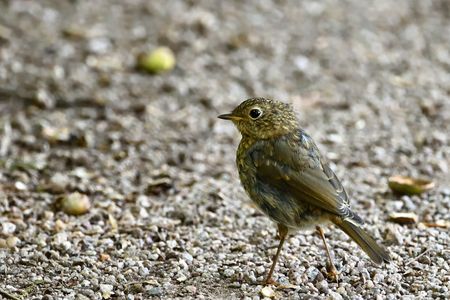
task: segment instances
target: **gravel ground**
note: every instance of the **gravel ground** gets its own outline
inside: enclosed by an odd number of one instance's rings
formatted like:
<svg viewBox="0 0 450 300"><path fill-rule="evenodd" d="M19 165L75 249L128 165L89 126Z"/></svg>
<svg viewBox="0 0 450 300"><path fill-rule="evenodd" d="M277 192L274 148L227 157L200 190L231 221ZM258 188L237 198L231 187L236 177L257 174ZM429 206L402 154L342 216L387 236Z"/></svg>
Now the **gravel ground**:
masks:
<svg viewBox="0 0 450 300"><path fill-rule="evenodd" d="M274 278L292 287L264 295L279 299L448 299L450 284L450 237L448 228L429 228L422 222L437 223L450 220L450 184L449 173L450 147L450 6L448 1L363 1L357 0L293 1L143 1L40 1L0 1L0 273L0 299L164 299L185 298L208 299L263 299L261 282L277 245L274 225L251 205L239 183L234 161L239 135L232 125L215 118L251 96L265 96L293 103L305 128L314 138L351 195L353 208L367 221L366 229L388 246L394 262L378 268L339 229L326 228L340 274L340 285L326 278L324 249L317 234L299 233L288 240ZM136 55L162 45L172 48L178 64L170 73L152 76L135 69ZM436 188L419 196L395 196L387 186L387 177L398 174L428 178L436 182ZM87 214L73 217L61 211L61 202L70 194L92 202ZM415 212L420 222L408 226L387 221L391 212Z"/></svg>

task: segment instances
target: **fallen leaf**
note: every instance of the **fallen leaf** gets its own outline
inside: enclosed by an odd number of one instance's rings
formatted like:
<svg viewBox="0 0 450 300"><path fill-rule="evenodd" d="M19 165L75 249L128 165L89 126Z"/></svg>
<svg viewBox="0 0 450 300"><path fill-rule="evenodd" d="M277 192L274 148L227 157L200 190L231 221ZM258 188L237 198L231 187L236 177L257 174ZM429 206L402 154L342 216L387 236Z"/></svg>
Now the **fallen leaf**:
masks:
<svg viewBox="0 0 450 300"><path fill-rule="evenodd" d="M435 228L450 228L450 222L448 221L443 220L439 220L433 223L431 222L422 222L420 223L426 226L426 227Z"/></svg>
<svg viewBox="0 0 450 300"><path fill-rule="evenodd" d="M435 183L429 180L413 178L405 176L395 175L397 176L391 176L388 180L388 184L392 191L401 194L409 195L413 195L420 194L435 187Z"/></svg>
<svg viewBox="0 0 450 300"><path fill-rule="evenodd" d="M396 212L398 213L394 213L390 214L389 219L390 221L401 224L412 224L417 223L418 219L418 216L414 213L406 212L400 213L402 212Z"/></svg>

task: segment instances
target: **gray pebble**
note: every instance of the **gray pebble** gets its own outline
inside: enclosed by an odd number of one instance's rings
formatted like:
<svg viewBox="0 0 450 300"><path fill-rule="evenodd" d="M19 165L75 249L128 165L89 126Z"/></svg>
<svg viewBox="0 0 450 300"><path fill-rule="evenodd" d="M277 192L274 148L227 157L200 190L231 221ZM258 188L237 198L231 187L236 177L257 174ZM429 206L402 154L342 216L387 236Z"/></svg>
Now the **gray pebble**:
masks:
<svg viewBox="0 0 450 300"><path fill-rule="evenodd" d="M329 300L342 300L343 298L339 293L332 291L330 291L329 294Z"/></svg>
<svg viewBox="0 0 450 300"><path fill-rule="evenodd" d="M150 296L160 296L162 293L162 291L160 287L153 287L148 290L147 289L147 294Z"/></svg>
<svg viewBox="0 0 450 300"><path fill-rule="evenodd" d="M306 274L310 282L314 281L320 272L316 267L312 266L306 270Z"/></svg>
<svg viewBox="0 0 450 300"><path fill-rule="evenodd" d="M234 275L235 274L235 270L230 268L226 268L228 269L225 269L223 274L224 274L225 277L230 277Z"/></svg>

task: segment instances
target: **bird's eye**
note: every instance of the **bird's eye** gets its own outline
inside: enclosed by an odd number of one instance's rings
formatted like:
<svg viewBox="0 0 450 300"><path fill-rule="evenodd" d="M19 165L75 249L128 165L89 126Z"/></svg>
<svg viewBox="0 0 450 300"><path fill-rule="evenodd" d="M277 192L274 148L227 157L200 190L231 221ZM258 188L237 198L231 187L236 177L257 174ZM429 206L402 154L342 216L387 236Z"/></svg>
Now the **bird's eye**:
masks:
<svg viewBox="0 0 450 300"><path fill-rule="evenodd" d="M250 110L249 115L251 118L255 120L261 117L262 116L262 112L261 109L257 108L254 108Z"/></svg>

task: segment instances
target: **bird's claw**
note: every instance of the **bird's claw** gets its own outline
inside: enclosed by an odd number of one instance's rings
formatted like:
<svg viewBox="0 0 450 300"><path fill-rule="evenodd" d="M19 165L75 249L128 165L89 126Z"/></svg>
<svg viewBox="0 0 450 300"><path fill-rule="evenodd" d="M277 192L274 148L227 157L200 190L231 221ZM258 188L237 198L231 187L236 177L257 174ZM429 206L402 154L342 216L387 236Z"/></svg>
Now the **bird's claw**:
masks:
<svg viewBox="0 0 450 300"><path fill-rule="evenodd" d="M330 268L327 268L327 277L332 280L338 283L339 283L339 273L336 268L335 268L333 264Z"/></svg>
<svg viewBox="0 0 450 300"><path fill-rule="evenodd" d="M274 286L278 285L278 282L271 278L269 278L265 279L262 283L264 285L276 285Z"/></svg>

